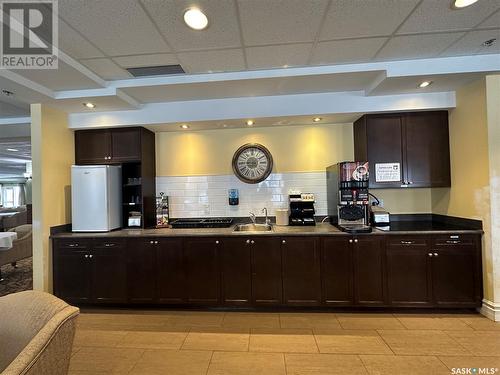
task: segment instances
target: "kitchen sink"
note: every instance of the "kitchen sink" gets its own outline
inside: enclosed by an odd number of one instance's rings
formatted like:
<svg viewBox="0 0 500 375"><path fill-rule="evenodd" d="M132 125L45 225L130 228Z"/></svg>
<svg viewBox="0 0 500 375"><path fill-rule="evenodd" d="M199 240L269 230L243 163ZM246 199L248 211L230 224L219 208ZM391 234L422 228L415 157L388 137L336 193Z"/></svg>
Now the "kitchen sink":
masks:
<svg viewBox="0 0 500 375"><path fill-rule="evenodd" d="M237 224L234 229L233 231L238 232L255 232L272 231L272 226L268 224L255 224L251 223L253 224Z"/></svg>

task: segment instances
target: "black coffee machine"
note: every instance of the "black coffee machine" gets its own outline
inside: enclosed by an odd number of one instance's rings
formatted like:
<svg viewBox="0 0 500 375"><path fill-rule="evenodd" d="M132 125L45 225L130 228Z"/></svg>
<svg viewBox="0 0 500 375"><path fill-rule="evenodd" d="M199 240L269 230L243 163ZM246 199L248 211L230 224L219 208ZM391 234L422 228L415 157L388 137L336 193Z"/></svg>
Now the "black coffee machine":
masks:
<svg viewBox="0 0 500 375"><path fill-rule="evenodd" d="M368 162L343 162L331 166L327 168L327 189L328 213L331 224L336 226L343 231L351 233L371 233L370 218L369 193L368 191L369 179Z"/></svg>
<svg viewBox="0 0 500 375"><path fill-rule="evenodd" d="M315 199L314 194L308 193L301 193L298 192L294 193L290 193L289 196L290 209L289 226L311 226L316 225L314 217L315 212L314 205Z"/></svg>

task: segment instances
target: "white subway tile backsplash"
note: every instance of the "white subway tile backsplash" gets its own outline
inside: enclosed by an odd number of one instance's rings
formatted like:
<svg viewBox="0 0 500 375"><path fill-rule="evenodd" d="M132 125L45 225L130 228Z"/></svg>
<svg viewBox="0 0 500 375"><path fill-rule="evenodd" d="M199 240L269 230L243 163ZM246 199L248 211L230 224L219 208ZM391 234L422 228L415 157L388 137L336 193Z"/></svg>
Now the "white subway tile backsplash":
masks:
<svg viewBox="0 0 500 375"><path fill-rule="evenodd" d="M263 207L267 207L270 215L274 215L277 208L288 208L288 191L291 189L314 193L316 197L315 209L318 215L327 215L326 192L326 172L295 172L293 173L280 173L272 174L264 181L258 184L246 184L233 175L201 176L157 177L156 182L157 195L162 192L169 196L170 208L170 216L175 217L213 217L220 216L247 217L250 210L260 216ZM232 188L239 189L239 206L228 206L228 190Z"/></svg>

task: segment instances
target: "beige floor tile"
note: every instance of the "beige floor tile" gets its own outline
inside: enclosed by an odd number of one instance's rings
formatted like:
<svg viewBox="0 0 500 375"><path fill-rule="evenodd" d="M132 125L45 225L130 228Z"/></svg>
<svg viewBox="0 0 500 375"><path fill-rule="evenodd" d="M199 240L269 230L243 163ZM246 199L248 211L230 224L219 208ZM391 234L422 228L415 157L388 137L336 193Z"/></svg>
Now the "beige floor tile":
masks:
<svg viewBox="0 0 500 375"><path fill-rule="evenodd" d="M79 347L114 347L122 340L126 333L125 331L114 331L92 330L83 330L77 328L76 331L74 341L74 346Z"/></svg>
<svg viewBox="0 0 500 375"><path fill-rule="evenodd" d="M117 314L106 314L98 313L94 314L84 313L79 316L77 324L77 327L81 329L108 330L124 330L157 331L171 319L168 315L148 314L127 314L123 313Z"/></svg>
<svg viewBox="0 0 500 375"><path fill-rule="evenodd" d="M231 351L248 351L249 339L250 334L249 329L219 328L216 327L212 328L193 328L189 333L182 347L183 350L208 350Z"/></svg>
<svg viewBox="0 0 500 375"><path fill-rule="evenodd" d="M170 313L168 322L164 324L169 327L175 326L188 327L221 327L224 317L225 313L213 312L197 312L181 311L179 312L172 312Z"/></svg>
<svg viewBox="0 0 500 375"><path fill-rule="evenodd" d="M375 330L314 330L314 334L320 351L322 353L355 354L394 354L384 342Z"/></svg>
<svg viewBox="0 0 500 375"><path fill-rule="evenodd" d="M226 313L223 320L222 325L223 327L236 328L280 328L280 319L279 314L275 313Z"/></svg>
<svg viewBox="0 0 500 375"><path fill-rule="evenodd" d="M281 313L280 316L281 328L301 328L312 329L316 328L333 329L342 329L335 315L330 313Z"/></svg>
<svg viewBox="0 0 500 375"><path fill-rule="evenodd" d="M323 354L285 354L285 360L288 375L308 375L312 374L316 375L351 374L349 375L367 374L363 364L357 355Z"/></svg>
<svg viewBox="0 0 500 375"><path fill-rule="evenodd" d="M463 356L440 356L439 359L451 370L454 368L496 368L500 369L500 357L485 357Z"/></svg>
<svg viewBox="0 0 500 375"><path fill-rule="evenodd" d="M345 329L360 329L364 330L381 329L405 329L398 319L391 315L383 314L385 315L379 314L381 315L376 314L366 315L362 314L355 316L341 315L337 316L341 326Z"/></svg>
<svg viewBox="0 0 500 375"><path fill-rule="evenodd" d="M212 354L210 351L181 351L159 350L146 350L140 359L129 374L138 375L205 375L209 365Z"/></svg>
<svg viewBox="0 0 500 375"><path fill-rule="evenodd" d="M378 375L440 375L449 375L450 373L449 369L437 358L433 356L397 356L375 355L362 355L360 356L369 374Z"/></svg>
<svg viewBox="0 0 500 375"><path fill-rule="evenodd" d="M267 353L245 352L214 352L207 375L285 375L286 373L283 354L279 353Z"/></svg>
<svg viewBox="0 0 500 375"><path fill-rule="evenodd" d="M70 373L83 372L89 373L126 374L131 370L144 352L143 349L108 348L99 347L101 348L84 347L77 352L70 360Z"/></svg>
<svg viewBox="0 0 500 375"><path fill-rule="evenodd" d="M474 356L500 356L500 332L494 331L490 332L484 331L467 331L463 332L457 331L451 331L447 333L465 348L471 352Z"/></svg>
<svg viewBox="0 0 500 375"><path fill-rule="evenodd" d="M133 332L127 332L126 334L119 342L116 346L126 348L162 349L180 349L188 334L187 329L183 332L141 332L137 331Z"/></svg>
<svg viewBox="0 0 500 375"><path fill-rule="evenodd" d="M453 339L446 333L442 331L432 330L378 330L384 340L397 355L466 355L471 354L461 346L458 342ZM448 332L453 334L453 331Z"/></svg>
<svg viewBox="0 0 500 375"><path fill-rule="evenodd" d="M428 330L443 330L445 331L454 330L465 331L473 329L460 319L455 318L443 317L398 317L398 319L407 329Z"/></svg>
<svg viewBox="0 0 500 375"><path fill-rule="evenodd" d="M500 322L495 322L485 317L476 315L477 316L463 317L460 319L475 330L482 331L495 331L499 330L500 332Z"/></svg>
<svg viewBox="0 0 500 375"><path fill-rule="evenodd" d="M311 329L266 329L256 328L251 330L249 351L258 352L278 352L287 353L291 352L298 353L317 353L318 349Z"/></svg>

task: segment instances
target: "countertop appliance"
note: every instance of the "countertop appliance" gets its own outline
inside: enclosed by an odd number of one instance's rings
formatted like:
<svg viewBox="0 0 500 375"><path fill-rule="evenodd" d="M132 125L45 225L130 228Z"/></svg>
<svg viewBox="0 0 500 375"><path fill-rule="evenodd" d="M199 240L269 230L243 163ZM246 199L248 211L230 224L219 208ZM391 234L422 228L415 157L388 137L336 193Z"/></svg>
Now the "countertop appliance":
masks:
<svg viewBox="0 0 500 375"><path fill-rule="evenodd" d="M351 233L366 233L371 232L370 219L369 193L368 191L369 177L368 162L343 162L335 164L327 168L327 194L328 214L330 219L330 223L336 226L343 231Z"/></svg>
<svg viewBox="0 0 500 375"><path fill-rule="evenodd" d="M177 219L171 222L171 227L180 229L199 228L226 228L231 226L234 221L230 218L221 218L191 219Z"/></svg>
<svg viewBox="0 0 500 375"><path fill-rule="evenodd" d="M378 227L389 226L390 224L390 213L376 206L372 206L371 209L371 219L373 226Z"/></svg>
<svg viewBox="0 0 500 375"><path fill-rule="evenodd" d="M290 207L289 226L312 226L316 225L314 216L315 212L314 205L315 199L314 194L310 193L297 193L289 193L289 200Z"/></svg>
<svg viewBox="0 0 500 375"><path fill-rule="evenodd" d="M71 171L72 229L73 232L106 232L122 227L121 166L108 166L102 165L80 166L73 165Z"/></svg>

